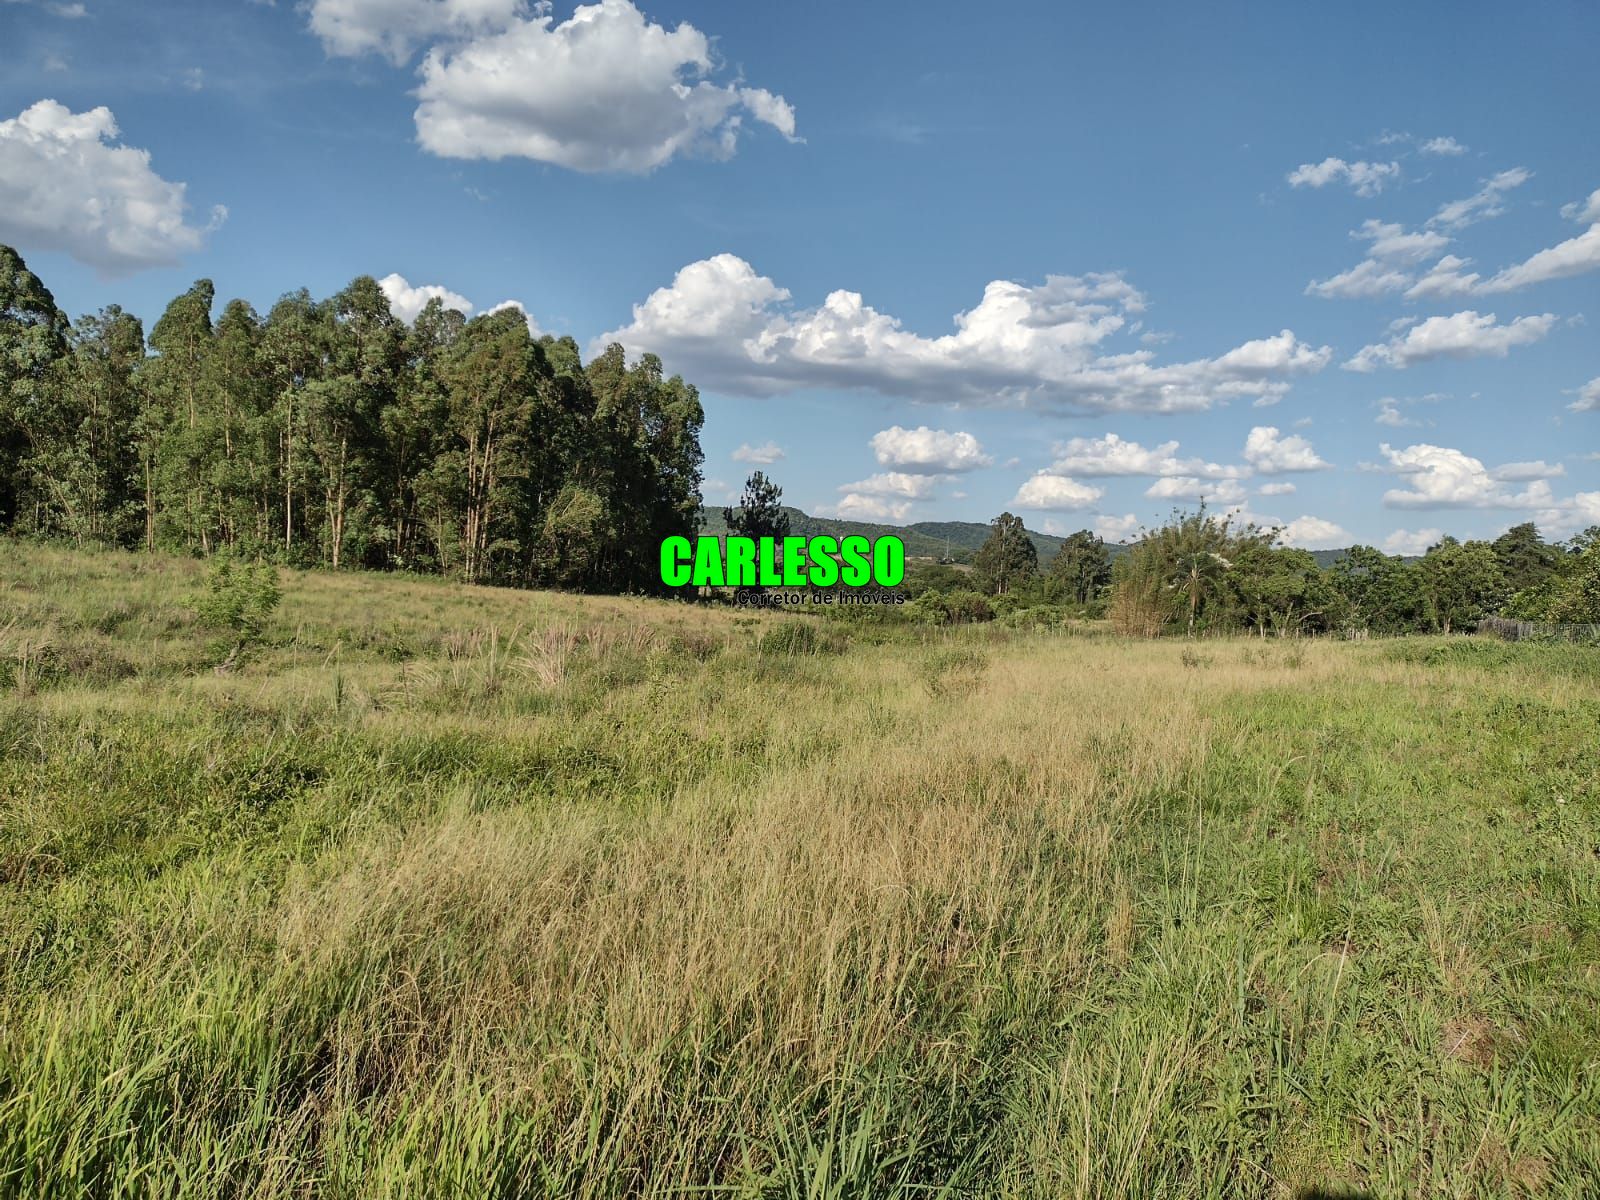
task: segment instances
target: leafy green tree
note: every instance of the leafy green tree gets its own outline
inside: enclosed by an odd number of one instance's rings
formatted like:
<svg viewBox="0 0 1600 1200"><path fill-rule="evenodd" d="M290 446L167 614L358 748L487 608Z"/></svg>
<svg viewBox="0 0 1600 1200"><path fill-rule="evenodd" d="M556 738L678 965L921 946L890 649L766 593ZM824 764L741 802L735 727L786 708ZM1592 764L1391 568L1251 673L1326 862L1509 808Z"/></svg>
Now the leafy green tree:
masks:
<svg viewBox="0 0 1600 1200"><path fill-rule="evenodd" d="M599 494L576 483L568 483L546 510L543 531L543 546L549 579L560 586L583 587L595 578L597 560L604 544L606 517L604 501Z"/></svg>
<svg viewBox="0 0 1600 1200"><path fill-rule="evenodd" d="M1347 550L1328 572L1329 583L1340 596L1342 620L1351 628L1383 634L1395 634L1429 627L1421 568L1369 546L1358 545Z"/></svg>
<svg viewBox="0 0 1600 1200"><path fill-rule="evenodd" d="M233 632L242 642L259 636L266 622L281 600L276 569L264 560L241 560L228 548L213 556L205 593L195 602L195 611L204 623Z"/></svg>
<svg viewBox="0 0 1600 1200"><path fill-rule="evenodd" d="M308 474L322 506L322 538L324 559L336 571L346 564L345 546L354 538L365 548L372 532L367 522L375 513L387 509L378 493L391 473L385 470L381 433L383 412L393 404L404 361L403 332L378 284L369 276L358 277L325 307L327 357L323 377L305 386L302 424Z"/></svg>
<svg viewBox="0 0 1600 1200"><path fill-rule="evenodd" d="M1052 591L1079 605L1087 605L1094 601L1111 581L1111 556L1103 540L1089 531L1081 530L1069 536L1059 548L1047 572Z"/></svg>
<svg viewBox="0 0 1600 1200"><path fill-rule="evenodd" d="M219 542L234 548L244 543L256 551L273 541L273 489L270 481L272 437L272 384L262 352L263 325L252 307L240 299L228 302L214 329L212 346L205 365L204 401L195 432L196 451L205 472L210 524Z"/></svg>
<svg viewBox="0 0 1600 1200"><path fill-rule="evenodd" d="M142 382L147 402L141 421L146 477L147 541L208 553L216 546L209 496L208 445L210 438L201 421L207 384L206 367L212 348L211 312L215 287L204 278L171 302L150 333L150 346L157 354L143 365Z"/></svg>
<svg viewBox="0 0 1600 1200"><path fill-rule="evenodd" d="M0 245L0 528L10 527L18 518L23 489L22 464L35 450L28 428L38 423L47 376L66 351L67 319L57 307L51 293L12 247Z"/></svg>
<svg viewBox="0 0 1600 1200"><path fill-rule="evenodd" d="M1534 523L1526 522L1512 527L1493 542L1492 547L1504 577L1506 587L1514 593L1538 587L1558 569L1562 553L1541 538Z"/></svg>
<svg viewBox="0 0 1600 1200"><path fill-rule="evenodd" d="M1264 637L1270 632L1278 636L1325 631L1338 622L1342 597L1310 552L1300 549L1272 546L1249 540L1239 548L1227 574L1245 625Z"/></svg>
<svg viewBox="0 0 1600 1200"><path fill-rule="evenodd" d="M451 535L460 549L460 572L470 583L494 578L525 547L533 525L526 475L536 466L530 460L537 383L547 369L521 315L512 309L475 318L464 326L443 367L447 412L446 435L432 473L429 496L455 513Z"/></svg>
<svg viewBox="0 0 1600 1200"><path fill-rule="evenodd" d="M405 340L405 358L396 389L395 401L382 414L382 435L386 446L385 465L389 476L386 491L392 564L403 568L432 567L448 570L453 554L452 520L440 502L441 494L430 486L429 472L442 448L448 421L448 396L443 367L466 322L464 315L433 298L418 316Z"/></svg>
<svg viewBox="0 0 1600 1200"><path fill-rule="evenodd" d="M1027 533L1022 519L1005 511L992 521L990 534L975 556L974 565L989 594L999 596L1031 579L1038 570L1037 550Z"/></svg>
<svg viewBox="0 0 1600 1200"><path fill-rule="evenodd" d="M1229 561L1216 551L1200 546L1190 546L1180 550L1174 559L1169 584L1183 601L1187 617L1187 632L1192 637L1200 609L1221 590L1222 583L1230 566Z"/></svg>
<svg viewBox="0 0 1600 1200"><path fill-rule="evenodd" d="M276 460L272 467L275 515L274 524L282 530L283 557L296 562L299 542L308 536L314 518L308 502L307 390L325 374L327 323L322 305L313 300L305 288L282 297L268 314L260 351L274 401L265 434L276 443Z"/></svg>
<svg viewBox="0 0 1600 1200"><path fill-rule="evenodd" d="M661 361L649 353L628 369L620 346L613 345L591 363L586 375L594 403L592 443L595 454L588 455L579 477L594 480L606 496L611 525L606 551L596 565L607 585L617 590L659 590L658 551L661 540L671 535L691 536L698 530L702 457L698 440L704 417L697 391L678 377L664 378Z"/></svg>
<svg viewBox="0 0 1600 1200"><path fill-rule="evenodd" d="M937 592L942 595L961 590L970 590L970 575L952 565L941 563L908 561L903 589L910 598L914 600L929 592Z"/></svg>
<svg viewBox="0 0 1600 1200"><path fill-rule="evenodd" d="M1583 548L1575 555L1562 573L1560 585L1548 609L1548 619L1556 622L1575 623L1600 623L1600 535L1600 530L1591 529L1582 544Z"/></svg>
<svg viewBox="0 0 1600 1200"><path fill-rule="evenodd" d="M1250 560L1264 565L1273 562L1268 554L1277 533L1250 525L1235 527L1228 518L1215 516L1202 503L1194 513L1176 511L1164 526L1144 534L1115 565L1111 613L1114 625L1122 632L1153 637L1166 624L1180 619L1191 636L1204 624L1222 627L1242 623L1236 608L1242 592L1234 574L1236 561Z"/></svg>
<svg viewBox="0 0 1600 1200"><path fill-rule="evenodd" d="M113 305L98 315L82 317L72 329L69 354L56 362L32 412L31 451L20 472L32 498L35 530L69 537L78 544L123 544L129 541L138 518L137 465L133 436L139 410L136 371L144 356L144 337L138 320Z"/></svg>
<svg viewBox="0 0 1600 1200"><path fill-rule="evenodd" d="M1156 531L1152 539L1163 568L1161 578L1181 604L1188 634L1192 636L1201 612L1215 600L1220 599L1233 559L1242 547L1227 518L1218 518L1208 512L1203 502L1195 514L1180 514L1169 524ZM1271 544L1269 538L1260 544Z"/></svg>
<svg viewBox="0 0 1600 1200"><path fill-rule="evenodd" d="M231 301L213 324L214 288L204 279L170 302L146 343L137 321L113 307L79 322L71 337L48 292L12 250L0 250L0 519L13 527L24 507L31 533L210 553L267 554L290 562L439 569L475 580L619 590L658 588L656 546L668 534L692 534L699 528L703 413L697 390L647 354L630 366L615 345L586 366L572 338L533 338L521 313L506 310L469 321L434 301L408 330L393 314L377 282L363 275L325 303L300 290L281 297L263 322L244 301ZM774 485L772 532L787 532Z"/></svg>
<svg viewBox="0 0 1600 1200"><path fill-rule="evenodd" d="M1473 624L1482 617L1497 612L1509 597L1504 574L1493 547L1488 542L1474 541L1463 544L1447 537L1440 545L1430 549L1419 565L1429 621L1435 629L1446 634Z"/></svg>
<svg viewBox="0 0 1600 1200"><path fill-rule="evenodd" d="M1514 595L1505 610L1508 615L1525 620L1586 624L1600 622L1600 527L1592 527L1572 540L1558 556L1555 569L1533 586L1522 589Z"/></svg>

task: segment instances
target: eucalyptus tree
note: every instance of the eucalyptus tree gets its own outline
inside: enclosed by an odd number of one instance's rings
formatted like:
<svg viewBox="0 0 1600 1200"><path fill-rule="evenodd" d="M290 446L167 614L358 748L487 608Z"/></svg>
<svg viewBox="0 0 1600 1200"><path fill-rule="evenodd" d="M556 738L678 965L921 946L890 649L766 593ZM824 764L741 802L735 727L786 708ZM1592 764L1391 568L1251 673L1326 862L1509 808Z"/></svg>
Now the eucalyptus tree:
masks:
<svg viewBox="0 0 1600 1200"><path fill-rule="evenodd" d="M145 355L141 322L114 305L95 315L84 316L72 327L68 355L56 361L32 413L31 446L20 472L33 500L35 531L65 535L78 544L125 544L134 534L139 519L138 462L133 435L139 412L137 370Z"/></svg>
<svg viewBox="0 0 1600 1200"><path fill-rule="evenodd" d="M402 568L449 567L454 541L449 532L452 522L447 512L436 504L443 491L430 487L429 474L444 442L448 420L447 386L443 377L444 363L466 322L464 315L434 298L417 317L403 343L404 353L393 400L381 414L387 478L384 493L387 505L391 564Z"/></svg>
<svg viewBox="0 0 1600 1200"><path fill-rule="evenodd" d="M1049 567L1048 578L1052 591L1079 605L1086 605L1095 600L1111 580L1111 556L1102 539L1090 531L1081 530L1064 539Z"/></svg>
<svg viewBox="0 0 1600 1200"><path fill-rule="evenodd" d="M196 440L210 495L211 520L218 541L229 546L245 543L258 551L272 541L275 530L273 472L273 392L269 369L263 353L264 332L260 318L248 303L235 299L226 305L214 328L212 349L205 365L204 405L199 416Z"/></svg>
<svg viewBox="0 0 1600 1200"><path fill-rule="evenodd" d="M369 276L360 276L322 308L325 355L323 376L305 385L302 424L307 476L321 501L324 557L333 570L345 565L345 547L354 534L366 551L372 541L371 516L389 510L383 492L390 477L382 436L384 412L394 405L404 365L404 332L377 283Z"/></svg>
<svg viewBox="0 0 1600 1200"><path fill-rule="evenodd" d="M321 305L304 289L284 295L271 309L264 328L261 351L273 407L266 432L275 445L274 486L278 526L282 531L283 555L292 561L297 557L296 540L307 529L305 425L306 390L325 374L327 353L327 326Z"/></svg>
<svg viewBox="0 0 1600 1200"><path fill-rule="evenodd" d="M599 584L619 590L659 590L659 543L668 536L692 536L698 529L702 456L698 440L704 417L697 390L678 377L665 378L660 359L648 353L629 369L620 346L613 345L591 363L586 373L594 404L589 448L584 457L591 466L577 465L578 476L595 480L608 512L607 551L596 564ZM750 478L761 494L729 522L747 519L771 528L741 529L737 532L780 536L787 531L787 518L778 503L782 491L758 473Z"/></svg>
<svg viewBox="0 0 1600 1200"><path fill-rule="evenodd" d="M230 301L213 324L214 288L202 279L170 303L145 342L138 321L114 308L80 321L72 336L48 292L14 252L0 247L0 518L11 527L25 499L31 532L207 553L238 548L303 563L434 568L477 581L626 589L657 587L655 548L666 535L694 533L699 519L702 411L697 391L648 354L630 366L618 346L586 365L572 338L534 338L522 313L509 309L470 320L434 301L409 329L396 318L377 282L365 275L322 303L302 290L282 296L263 321L245 301Z"/></svg>
<svg viewBox="0 0 1600 1200"><path fill-rule="evenodd" d="M212 349L211 311L215 290L210 280L203 278L170 303L151 331L149 342L156 355L145 363L141 378L147 402L141 415L141 454L146 496L147 542L160 542L208 553L215 547L210 520L206 458L207 431L200 427L207 383L206 368Z"/></svg>
<svg viewBox="0 0 1600 1200"><path fill-rule="evenodd" d="M510 309L477 317L465 324L443 363L446 423L431 479L433 497L453 509L453 535L459 547L462 574L470 583L487 579L522 546L530 524L528 479L538 381L547 368L520 312Z"/></svg>
<svg viewBox="0 0 1600 1200"><path fill-rule="evenodd" d="M28 429L35 421L50 370L66 351L67 318L57 307L52 294L12 247L0 245L0 529L15 522L24 486L20 468L32 449Z"/></svg>
<svg viewBox="0 0 1600 1200"><path fill-rule="evenodd" d="M1037 550L1027 533L1022 519L1005 511L991 522L992 531L975 556L974 563L977 573L984 581L991 594L1002 595L1033 577L1038 567Z"/></svg>

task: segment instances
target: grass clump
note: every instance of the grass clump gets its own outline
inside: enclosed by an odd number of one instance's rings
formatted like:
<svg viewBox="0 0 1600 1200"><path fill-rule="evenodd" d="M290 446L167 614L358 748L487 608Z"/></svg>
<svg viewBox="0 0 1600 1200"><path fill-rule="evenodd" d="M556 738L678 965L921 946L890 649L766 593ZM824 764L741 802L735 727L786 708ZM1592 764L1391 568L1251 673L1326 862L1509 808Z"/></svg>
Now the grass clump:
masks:
<svg viewBox="0 0 1600 1200"><path fill-rule="evenodd" d="M798 617L781 620L761 634L757 643L760 654L772 656L811 656L840 653L845 647L845 639L822 628L814 619Z"/></svg>

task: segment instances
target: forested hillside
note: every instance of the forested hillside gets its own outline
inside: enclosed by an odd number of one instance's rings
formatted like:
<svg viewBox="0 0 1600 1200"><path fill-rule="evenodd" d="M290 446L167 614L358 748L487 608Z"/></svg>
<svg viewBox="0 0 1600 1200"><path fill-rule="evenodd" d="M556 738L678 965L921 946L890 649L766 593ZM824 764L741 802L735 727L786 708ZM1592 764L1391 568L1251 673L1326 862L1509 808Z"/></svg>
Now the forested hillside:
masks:
<svg viewBox="0 0 1600 1200"><path fill-rule="evenodd" d="M813 516L793 507L783 506L781 511L788 517L792 534L809 536L828 534L836 537L859 535L873 539L890 534L902 538L909 558L953 559L959 562L970 562L992 532L990 524L981 522L920 522L900 526ZM1029 530L1028 536L1035 546L1041 563L1048 563L1060 548L1064 538ZM722 508L708 507L702 510L704 532L720 535L728 531Z"/></svg>
<svg viewBox="0 0 1600 1200"><path fill-rule="evenodd" d="M696 390L648 355L629 367L618 345L585 364L572 338L533 337L522 313L509 308L469 319L433 300L409 327L395 316L377 282L364 275L334 296L318 300L302 289L285 295L264 316L240 299L218 306L212 282L203 279L171 302L147 334L138 318L113 305L71 323L16 251L0 245L0 530L73 542L207 553L226 549L296 565L396 567L447 573L472 581L626 590L659 588L655 548L666 534L693 533L699 503L702 411Z"/></svg>

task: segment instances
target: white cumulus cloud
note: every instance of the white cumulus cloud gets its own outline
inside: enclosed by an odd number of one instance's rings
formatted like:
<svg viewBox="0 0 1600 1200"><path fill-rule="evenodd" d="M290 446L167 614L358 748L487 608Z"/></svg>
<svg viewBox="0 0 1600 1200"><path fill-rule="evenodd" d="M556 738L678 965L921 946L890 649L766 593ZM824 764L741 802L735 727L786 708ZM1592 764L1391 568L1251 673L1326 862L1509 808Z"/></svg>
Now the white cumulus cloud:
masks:
<svg viewBox="0 0 1600 1200"><path fill-rule="evenodd" d="M1158 479L1144 492L1147 497L1162 499L1205 501L1220 504L1231 504L1244 502L1248 493L1238 481L1231 479L1203 479L1195 477L1171 476Z"/></svg>
<svg viewBox="0 0 1600 1200"><path fill-rule="evenodd" d="M1433 230L1407 231L1402 225L1369 219L1350 236L1369 243L1367 257L1353 268L1324 280L1311 282L1306 289L1307 293L1327 298L1370 298L1402 290L1413 282L1412 268L1418 263L1438 253L1450 243L1450 238Z"/></svg>
<svg viewBox="0 0 1600 1200"><path fill-rule="evenodd" d="M1331 465L1319 457L1307 438L1297 435L1282 435L1276 427L1258 426L1249 430L1243 452L1244 459L1260 474L1278 474L1314 471L1326 469Z"/></svg>
<svg viewBox="0 0 1600 1200"><path fill-rule="evenodd" d="M1280 541L1286 546L1307 550L1335 549L1349 546L1353 540L1350 534L1336 523L1315 516L1303 515L1282 526L1279 535Z"/></svg>
<svg viewBox="0 0 1600 1200"><path fill-rule="evenodd" d="M1197 458L1178 458L1179 442L1171 441L1147 448L1137 442L1125 440L1113 432L1097 438L1076 437L1055 449L1059 459L1049 468L1052 473L1064 475L1103 476L1188 476L1212 479L1235 478L1248 473L1244 468L1207 462Z"/></svg>
<svg viewBox="0 0 1600 1200"><path fill-rule="evenodd" d="M856 482L841 485L838 491L865 495L897 497L909 500L926 499L932 495L937 485L945 481L945 477L901 472L886 472L877 474Z"/></svg>
<svg viewBox="0 0 1600 1200"><path fill-rule="evenodd" d="M752 446L748 443L743 443L731 453L731 457L734 461L759 465L769 465L786 457L785 451L776 443L770 440L758 446Z"/></svg>
<svg viewBox="0 0 1600 1200"><path fill-rule="evenodd" d="M431 300L439 299L446 309L453 309L470 316L474 306L462 296L440 285L412 285L399 273L391 273L378 281L380 288L388 300L392 313L407 324L411 324Z"/></svg>
<svg viewBox="0 0 1600 1200"><path fill-rule="evenodd" d="M1089 508L1104 494L1103 489L1083 484L1069 478L1040 471L1022 484L1012 502L1012 507L1051 511L1071 511Z"/></svg>
<svg viewBox="0 0 1600 1200"><path fill-rule="evenodd" d="M903 471L930 474L960 473L991 465L992 459L984 453L978 439L969 432L951 432L920 426L911 430L895 425L874 435L869 442L879 464Z"/></svg>
<svg viewBox="0 0 1600 1200"><path fill-rule="evenodd" d="M1452 137L1442 136L1423 141L1418 148L1424 155L1445 156L1453 157L1462 155L1466 153L1468 148Z"/></svg>
<svg viewBox="0 0 1600 1200"><path fill-rule="evenodd" d="M955 477L947 475L916 474L905 472L883 472L855 482L841 485L838 490L843 494L837 505L821 507L822 514L859 520L903 522L915 503L932 497L937 487Z"/></svg>
<svg viewBox="0 0 1600 1200"><path fill-rule="evenodd" d="M1385 185L1398 179L1401 170L1397 162L1375 163L1363 161L1349 162L1337 157L1329 157L1318 163L1303 163L1285 177L1291 186L1319 188L1337 182L1348 184L1359 196L1368 197L1377 195Z"/></svg>
<svg viewBox="0 0 1600 1200"><path fill-rule="evenodd" d="M596 339L596 347L619 341L634 353L651 351L710 390L765 397L807 387L864 390L931 402L976 405L1045 405L1072 411L1194 411L1233 399L1282 396L1292 376L1322 369L1332 356L1329 347L1311 347L1287 331L1243 344L1215 358L1159 365L1149 349L1116 354L1104 345L1144 308L1144 297L1120 275L1052 276L1036 287L1009 281L991 281L977 306L954 317L955 332L929 338L908 330L895 318L874 309L857 293L835 290L815 309L794 308L789 292L736 256L724 253L680 268L673 281L633 307L633 321Z"/></svg>
<svg viewBox="0 0 1600 1200"><path fill-rule="evenodd" d="M1568 405L1569 410L1575 412L1600 412L1600 377L1596 377L1576 390L1577 399Z"/></svg>
<svg viewBox="0 0 1600 1200"><path fill-rule="evenodd" d="M1443 530L1436 528L1425 528L1420 530L1410 531L1402 529L1395 530L1385 538L1382 548L1389 554L1404 556L1419 556L1424 554L1428 548L1439 543L1445 535Z"/></svg>
<svg viewBox="0 0 1600 1200"><path fill-rule="evenodd" d="M1591 224L1600 223L1600 189L1596 189L1583 201L1564 205L1560 211L1562 216L1581 224Z"/></svg>
<svg viewBox="0 0 1600 1200"><path fill-rule="evenodd" d="M1095 514L1092 524L1093 532L1107 542L1119 543L1129 541L1137 535L1142 524L1137 516L1131 513L1119 516L1103 514Z"/></svg>
<svg viewBox="0 0 1600 1200"><path fill-rule="evenodd" d="M557 24L549 6L536 7L530 17L501 22L504 27L468 42L434 47L423 61L415 120L420 145L437 156L469 159L529 158L581 171L649 172L681 154L725 159L734 153L746 117L795 139L795 110L779 95L738 82L718 83L710 77L717 67L710 37L686 21L670 29L652 22L628 0L601 0L577 7L570 18Z"/></svg>
<svg viewBox="0 0 1600 1200"><path fill-rule="evenodd" d="M1403 291L1408 299L1436 300L1471 295L1493 295L1600 269L1600 191L1584 203L1565 206L1563 215L1589 223L1587 231L1538 252L1488 278L1468 269L1472 260L1440 252L1453 240L1439 231L1438 226L1456 230L1480 218L1502 212L1501 196L1530 176L1519 168L1498 174L1473 196L1443 207L1424 230L1408 232L1401 225L1370 220L1351 236L1371 241L1365 259L1345 272L1307 284L1306 293L1327 298L1371 298ZM1420 264L1439 256L1424 272Z"/></svg>
<svg viewBox="0 0 1600 1200"><path fill-rule="evenodd" d="M1322 280L1307 284L1306 293L1324 298L1349 299L1368 299L1401 290L1411 283L1411 274L1377 260L1368 258L1346 271Z"/></svg>
<svg viewBox="0 0 1600 1200"><path fill-rule="evenodd" d="M1536 284L1589 272L1600 268L1600 223L1596 223L1580 235L1538 252L1519 264L1506 268L1476 286L1475 291L1481 294L1508 292Z"/></svg>
<svg viewBox="0 0 1600 1200"><path fill-rule="evenodd" d="M117 144L119 129L112 111L103 106L78 113L53 100L43 99L0 124L0 239L30 250L62 251L108 276L178 262L182 255L202 249L207 234L226 218L226 208L215 206L207 226L189 224L185 183L167 181L153 171L149 151Z"/></svg>
<svg viewBox="0 0 1600 1200"><path fill-rule="evenodd" d="M1401 412L1397 402L1392 397L1385 397L1380 402L1380 410L1375 419L1376 423L1395 428L1416 427L1420 426L1422 422L1407 417Z"/></svg>
<svg viewBox="0 0 1600 1200"><path fill-rule="evenodd" d="M894 500L867 494L851 493L842 497L839 503L830 509L826 506L819 507L819 513L842 519L875 522L903 522L911 511L911 502Z"/></svg>
<svg viewBox="0 0 1600 1200"><path fill-rule="evenodd" d="M310 30L320 38L328 55L354 56L377 52L399 66L406 63L418 47L444 37L464 37L502 31L526 15L529 11L525 0L312 0L306 8Z"/></svg>
<svg viewBox="0 0 1600 1200"><path fill-rule="evenodd" d="M1560 477L1566 475L1565 465L1558 463L1552 464L1542 460L1515 462L1504 464L1490 471L1491 478L1497 481L1513 482Z"/></svg>
<svg viewBox="0 0 1600 1200"><path fill-rule="evenodd" d="M1477 273L1464 271L1471 261L1454 255L1445 255L1429 268L1427 272L1416 278L1406 290L1406 297L1410 299L1444 299L1472 294L1476 289L1481 276Z"/></svg>
<svg viewBox="0 0 1600 1200"><path fill-rule="evenodd" d="M523 316L531 335L536 338L542 336L543 332L535 318L528 312L522 302L514 300L504 300L486 310L484 316L506 310L514 310ZM456 307L451 305L447 303L447 307Z"/></svg>
<svg viewBox="0 0 1600 1200"><path fill-rule="evenodd" d="M1385 443L1379 447L1391 471L1404 476L1408 487L1388 490L1382 497L1387 507L1416 509L1475 508L1550 509L1559 506L1543 477L1531 477L1515 468L1528 464L1514 464L1509 478L1489 469L1482 461L1459 450L1424 443L1397 449ZM1525 490L1517 493L1504 485L1508 478L1518 481L1531 480Z"/></svg>
<svg viewBox="0 0 1600 1200"><path fill-rule="evenodd" d="M1542 340L1554 326L1558 318L1553 314L1519 317L1504 325L1498 323L1495 313L1480 314L1472 309L1447 316L1436 316L1416 324L1388 342L1365 346L1343 365L1345 369L1366 372L1385 366L1397 369L1440 358L1505 357L1512 348Z"/></svg>

